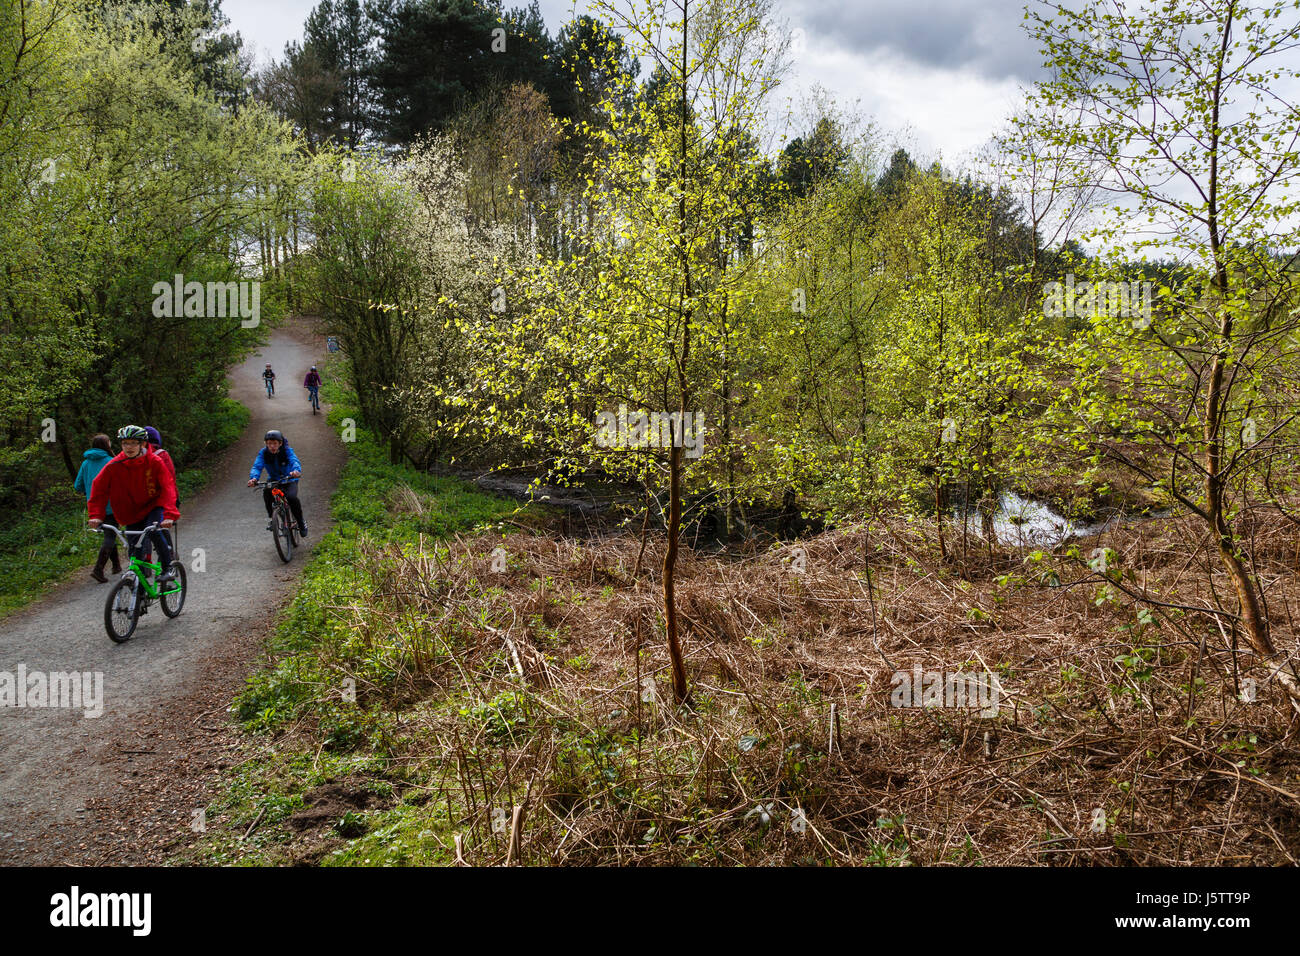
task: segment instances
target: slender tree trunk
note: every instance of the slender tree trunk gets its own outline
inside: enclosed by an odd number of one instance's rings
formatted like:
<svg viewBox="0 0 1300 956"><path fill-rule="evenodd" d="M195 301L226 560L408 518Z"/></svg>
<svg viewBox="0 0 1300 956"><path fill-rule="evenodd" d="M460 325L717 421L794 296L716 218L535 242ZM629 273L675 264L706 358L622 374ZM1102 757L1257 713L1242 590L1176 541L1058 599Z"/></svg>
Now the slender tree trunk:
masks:
<svg viewBox="0 0 1300 956"><path fill-rule="evenodd" d="M731 377L727 304L724 300L723 309L723 333L722 382L723 416L722 439L726 457L727 497L725 511L724 526L726 539L730 541L732 533L735 492L735 465L731 441Z"/></svg>
<svg viewBox="0 0 1300 956"><path fill-rule="evenodd" d="M670 451L670 489L668 537L663 569L663 591L667 639L672 672L674 696L678 703L684 703L688 698L689 691L678 630L678 619L675 604L675 567L678 553L681 519L681 489L680 485L682 448L675 444Z"/></svg>
<svg viewBox="0 0 1300 956"><path fill-rule="evenodd" d="M670 451L670 485L668 539L663 568L663 591L667 637L675 699L679 704L687 702L689 691L678 631L678 621L675 603L675 568L678 551L681 522L682 445L674 441ZM683 347L677 363L677 373L681 402L681 428L685 429L689 398L687 369L690 347L690 311L684 306L692 294L689 255L686 200L687 188L686 172L687 152L687 33L689 0L684 0L682 24L681 125L681 159L679 169L679 228L678 245L683 281L682 306L680 313L682 324Z"/></svg>
<svg viewBox="0 0 1300 956"><path fill-rule="evenodd" d="M1267 618L1261 611L1258 589L1237 552L1234 534L1224 515L1225 487L1221 467L1224 444L1224 423L1220 420L1229 402L1224 380L1233 333L1233 318L1229 303L1231 284L1222 249L1225 237L1221 235L1217 204L1219 127L1222 92L1222 67L1230 40L1232 15L1230 9L1228 22L1224 27L1213 95L1207 221L1220 309L1218 339L1207 389L1204 426L1207 514L1215 536L1221 560L1231 580L1238 599L1247 641L1266 663L1275 666L1279 680L1290 697L1293 708L1300 712L1300 676L1295 665L1282 662L1271 639Z"/></svg>
<svg viewBox="0 0 1300 956"><path fill-rule="evenodd" d="M70 478L75 480L78 471L78 467L74 462L68 446L66 428L59 428L56 426L57 443L60 449L61 455Z"/></svg>

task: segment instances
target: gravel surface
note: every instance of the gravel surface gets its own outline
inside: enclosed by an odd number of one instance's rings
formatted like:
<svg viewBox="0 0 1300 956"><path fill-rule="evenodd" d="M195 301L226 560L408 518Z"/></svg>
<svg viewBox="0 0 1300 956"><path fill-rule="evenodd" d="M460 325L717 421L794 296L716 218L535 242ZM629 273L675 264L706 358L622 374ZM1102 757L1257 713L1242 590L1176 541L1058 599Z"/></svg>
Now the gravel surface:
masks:
<svg viewBox="0 0 1300 956"><path fill-rule="evenodd" d="M313 417L300 382L312 363L325 358L325 342L297 322L273 332L269 346L231 371L231 395L249 408L253 416L245 434L213 467L211 482L196 499L182 501L178 545L188 570L188 594L182 613L171 621L152 605L128 643L117 645L108 638L103 623L104 602L112 583L98 584L82 571L43 600L0 621L0 672L101 672L103 715L89 718L83 708L0 708L0 865L157 863L166 850L193 836L194 813L210 799L217 774L232 762L238 740L226 709L256 661L276 612L290 596L313 543L329 529L328 503L345 456L343 446L321 413ZM305 467L300 492L310 536L288 565L281 563L268 532L260 490L246 488L247 473L266 429L282 429ZM269 360L278 375L276 397L267 399L259 374ZM204 571L196 571L194 549L203 549ZM165 438L168 423L157 422Z"/></svg>

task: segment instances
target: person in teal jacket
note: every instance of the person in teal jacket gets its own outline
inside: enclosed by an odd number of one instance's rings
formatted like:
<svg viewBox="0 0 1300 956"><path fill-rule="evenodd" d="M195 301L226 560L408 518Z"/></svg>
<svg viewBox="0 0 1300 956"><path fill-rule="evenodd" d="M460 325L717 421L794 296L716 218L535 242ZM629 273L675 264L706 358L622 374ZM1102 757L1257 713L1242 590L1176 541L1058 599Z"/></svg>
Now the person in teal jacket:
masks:
<svg viewBox="0 0 1300 956"><path fill-rule="evenodd" d="M94 480L104 466L113 457L110 438L104 434L96 434L92 440L92 447L83 453L83 461L74 482L74 487L89 500ZM105 566L111 560L113 574L121 574L121 568L114 531L104 530L95 566L90 575L101 584L108 580L104 573ZM108 523L113 523L111 519L111 507L106 507L106 518Z"/></svg>

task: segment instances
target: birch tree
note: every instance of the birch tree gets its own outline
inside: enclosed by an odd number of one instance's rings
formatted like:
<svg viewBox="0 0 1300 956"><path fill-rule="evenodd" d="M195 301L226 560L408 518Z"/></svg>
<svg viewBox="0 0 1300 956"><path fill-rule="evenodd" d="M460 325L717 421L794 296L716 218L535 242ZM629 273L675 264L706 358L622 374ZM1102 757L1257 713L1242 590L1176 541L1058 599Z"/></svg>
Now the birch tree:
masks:
<svg viewBox="0 0 1300 956"><path fill-rule="evenodd" d="M1236 610L1225 617L1273 671L1300 712L1300 683L1295 664L1279 651L1270 621L1267 591L1237 521L1259 502L1285 511L1285 499L1267 479L1275 463L1295 445L1300 396L1296 388L1295 218L1300 209L1300 112L1293 98L1299 88L1300 4L1294 0L1255 4L1234 0L1172 0L1136 8L1108 0L1076 10L1046 3L1028 14L1029 31L1045 52L1053 77L1032 92L1029 122L1041 142L1061 152L1077 182L1093 187L1109 201L1109 213L1091 236L1119 260L1158 251L1181 262L1179 277L1155 290L1152 312L1096 307L1095 287L1090 290L1086 331L1065 356L1075 382L1061 394L1077 439L1093 442L1104 459L1136 472L1198 518L1235 594Z"/></svg>

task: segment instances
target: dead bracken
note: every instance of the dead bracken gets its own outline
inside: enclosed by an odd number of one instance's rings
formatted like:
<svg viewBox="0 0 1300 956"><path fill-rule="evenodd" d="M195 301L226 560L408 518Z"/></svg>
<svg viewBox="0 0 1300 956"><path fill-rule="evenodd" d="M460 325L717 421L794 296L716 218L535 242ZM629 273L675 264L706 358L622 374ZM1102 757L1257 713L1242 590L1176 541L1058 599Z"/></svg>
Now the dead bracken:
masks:
<svg viewBox="0 0 1300 956"><path fill-rule="evenodd" d="M1300 762L1295 745L1296 716L1277 686L1235 638L1232 619L1218 611L1210 588L1224 590L1217 564L1188 520L1161 519L1078 543L1079 551L986 553L941 562L922 527L882 520L743 555L682 554L677 587L693 696L686 707L673 705L657 584L662 544L623 534L555 540L525 533L467 538L412 549L364 544L357 599L342 598L330 611L342 626L317 652L336 673L355 677L358 706L399 717L388 747L403 782L444 815L460 863L584 864L1172 865L1295 864L1300 853ZM1297 542L1281 519L1260 513L1249 521L1278 646L1295 649ZM1001 696L995 717L969 709L890 706L892 677L913 670L995 675ZM358 677L362 659L386 661L381 680Z"/></svg>

